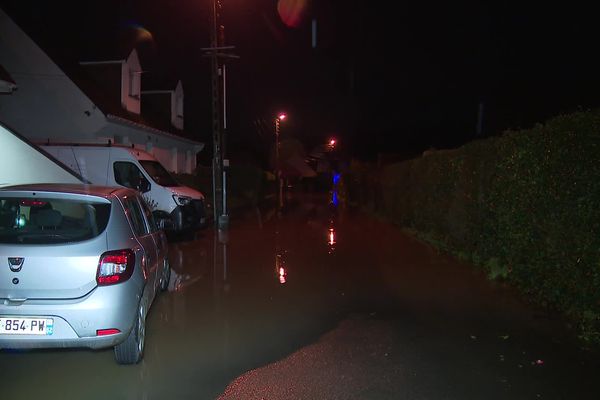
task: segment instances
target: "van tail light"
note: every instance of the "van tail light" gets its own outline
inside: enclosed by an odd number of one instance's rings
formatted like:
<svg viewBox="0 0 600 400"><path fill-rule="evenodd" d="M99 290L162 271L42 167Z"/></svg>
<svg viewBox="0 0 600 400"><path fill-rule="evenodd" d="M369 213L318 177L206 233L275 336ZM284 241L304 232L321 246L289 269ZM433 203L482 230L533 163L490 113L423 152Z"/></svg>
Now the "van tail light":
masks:
<svg viewBox="0 0 600 400"><path fill-rule="evenodd" d="M135 263L135 255L131 249L120 250L105 252L100 258L97 273L96 281L99 286L105 286L125 282L132 276Z"/></svg>

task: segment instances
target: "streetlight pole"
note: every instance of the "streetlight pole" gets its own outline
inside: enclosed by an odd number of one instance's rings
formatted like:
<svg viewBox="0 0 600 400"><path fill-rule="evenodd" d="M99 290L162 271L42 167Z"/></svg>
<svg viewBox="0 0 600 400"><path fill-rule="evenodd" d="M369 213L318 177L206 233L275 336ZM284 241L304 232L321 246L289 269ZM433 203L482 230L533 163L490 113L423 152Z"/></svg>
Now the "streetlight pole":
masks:
<svg viewBox="0 0 600 400"><path fill-rule="evenodd" d="M213 156L212 168L213 172L213 198L214 220L217 225L222 211L222 206L220 199L222 195L223 185L222 179L223 159L221 149L222 142L221 117L220 112L221 106L219 78L219 64L216 49L218 45L217 26L218 13L217 8L217 1L213 0L212 9L212 19L210 35L211 48L213 49L211 56L211 82L212 98L213 102L212 106Z"/></svg>
<svg viewBox="0 0 600 400"><path fill-rule="evenodd" d="M277 116L275 120L275 134L276 138L275 151L275 163L276 177L278 188L278 209L281 211L283 207L283 187L280 158L280 153L279 149L280 145L280 122L286 118L286 114L282 113Z"/></svg>
<svg viewBox="0 0 600 400"><path fill-rule="evenodd" d="M213 156L212 162L213 180L213 202L214 220L215 224L219 229L227 228L228 222L228 217L226 214L226 199L224 161L224 153L225 141L223 128L226 128L225 114L225 65L218 60L225 58L240 58L237 56L225 52L235 48L234 46L225 46L218 41L224 42L224 26L218 25L219 13L221 6L220 0L212 0L212 17L210 33L210 47L201 49L207 56L211 58L211 76L212 110ZM223 107L223 111L221 115L221 107ZM221 75L223 80L221 85Z"/></svg>

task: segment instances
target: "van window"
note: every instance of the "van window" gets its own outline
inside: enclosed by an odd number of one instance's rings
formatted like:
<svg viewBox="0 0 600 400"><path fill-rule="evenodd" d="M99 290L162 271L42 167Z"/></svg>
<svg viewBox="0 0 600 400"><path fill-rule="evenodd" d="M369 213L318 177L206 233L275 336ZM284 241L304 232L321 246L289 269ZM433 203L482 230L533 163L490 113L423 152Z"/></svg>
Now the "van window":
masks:
<svg viewBox="0 0 600 400"><path fill-rule="evenodd" d="M153 180L158 184L164 187L168 187L181 186L170 174L158 161L144 160L140 160L140 163L144 169Z"/></svg>
<svg viewBox="0 0 600 400"><path fill-rule="evenodd" d="M0 244L53 244L79 242L96 237L106 229L110 214L110 204L86 202L87 201L59 199L46 199L26 196L19 198L0 198Z"/></svg>
<svg viewBox="0 0 600 400"><path fill-rule="evenodd" d="M134 163L128 162L115 162L113 166L115 181L119 184L126 187L135 189L139 191L141 182L145 179L142 172Z"/></svg>

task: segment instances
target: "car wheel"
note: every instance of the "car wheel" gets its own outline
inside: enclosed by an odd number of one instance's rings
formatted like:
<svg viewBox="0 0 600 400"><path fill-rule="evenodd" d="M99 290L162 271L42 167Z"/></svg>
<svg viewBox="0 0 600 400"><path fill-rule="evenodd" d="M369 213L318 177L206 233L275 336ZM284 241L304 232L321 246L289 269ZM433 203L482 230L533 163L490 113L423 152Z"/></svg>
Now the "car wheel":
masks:
<svg viewBox="0 0 600 400"><path fill-rule="evenodd" d="M162 291L166 291L168 287L170 279L171 272L170 265L168 259L165 258L164 263L163 273L161 274L160 285L160 290Z"/></svg>
<svg viewBox="0 0 600 400"><path fill-rule="evenodd" d="M140 305L136 316L136 320L133 327L125 341L114 347L115 358L118 364L136 364L142 359L143 355L145 340L145 320L143 307Z"/></svg>

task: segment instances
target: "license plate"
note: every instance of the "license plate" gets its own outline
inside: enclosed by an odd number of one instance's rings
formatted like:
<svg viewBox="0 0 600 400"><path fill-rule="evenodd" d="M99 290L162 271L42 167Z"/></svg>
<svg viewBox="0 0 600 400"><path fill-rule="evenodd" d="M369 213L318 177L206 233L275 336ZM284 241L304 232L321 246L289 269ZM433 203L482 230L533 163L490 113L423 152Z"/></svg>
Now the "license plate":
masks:
<svg viewBox="0 0 600 400"><path fill-rule="evenodd" d="M53 318L39 318L21 317L17 318L7 317L0 317L0 334L25 335L52 335L53 331Z"/></svg>

